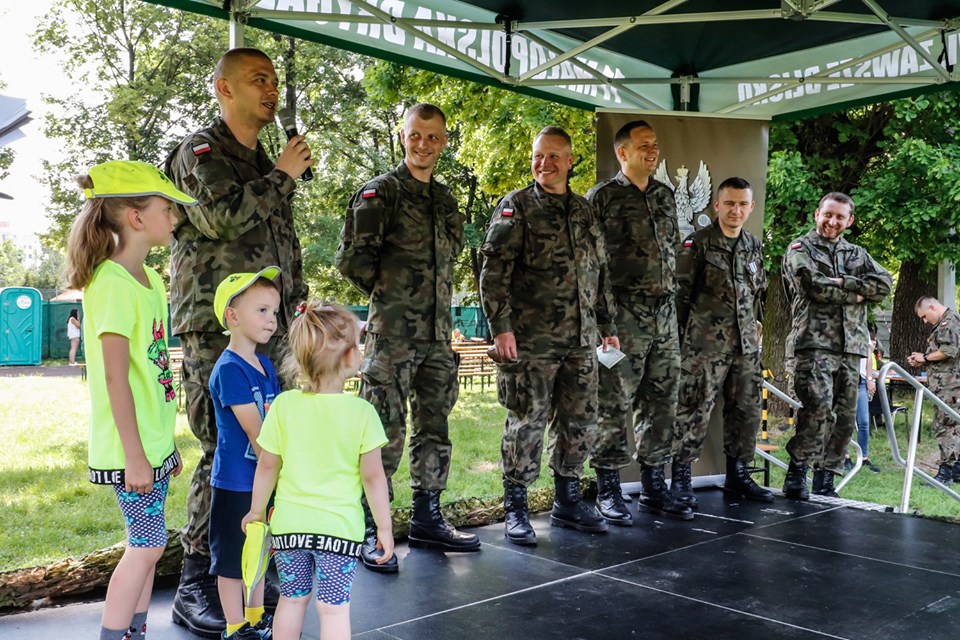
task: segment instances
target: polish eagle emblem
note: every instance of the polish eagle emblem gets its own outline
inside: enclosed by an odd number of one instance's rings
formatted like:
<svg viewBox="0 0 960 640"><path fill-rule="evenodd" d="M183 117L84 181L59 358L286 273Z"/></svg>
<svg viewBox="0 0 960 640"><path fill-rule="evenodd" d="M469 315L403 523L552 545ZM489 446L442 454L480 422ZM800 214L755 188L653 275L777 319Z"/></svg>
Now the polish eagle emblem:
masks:
<svg viewBox="0 0 960 640"><path fill-rule="evenodd" d="M704 210L709 205L712 193L711 176L704 162L700 162L697 174L692 183L688 187L688 177L689 171L683 164L676 172L676 184L670 179L667 167L667 162L664 158L659 165L654 175L654 179L670 187L674 192L681 235L685 236L694 231L693 219L696 214Z"/></svg>

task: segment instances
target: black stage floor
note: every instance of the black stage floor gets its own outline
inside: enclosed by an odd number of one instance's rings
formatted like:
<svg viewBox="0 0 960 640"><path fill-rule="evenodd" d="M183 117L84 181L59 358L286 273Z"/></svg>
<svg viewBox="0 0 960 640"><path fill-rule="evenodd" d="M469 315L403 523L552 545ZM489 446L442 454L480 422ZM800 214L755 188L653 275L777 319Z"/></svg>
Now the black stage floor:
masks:
<svg viewBox="0 0 960 640"><path fill-rule="evenodd" d="M750 640L828 638L886 640L948 639L960 636L960 525L818 503L798 503L779 498L771 506L737 501L716 490L698 492L702 510L691 523L675 522L640 513L634 528L612 528L608 535L589 535L550 527L546 513L534 518L540 545L534 548L519 548L504 541L501 524L477 529L484 543L481 553L457 555L399 547L401 574L380 577L361 569L354 590L352 613L354 637L369 640L395 640L496 638L502 640L641 638L645 640ZM101 603L97 602L0 617L1 639L97 638ZM194 637L170 622L171 589L156 593L149 616L149 640L186 640ZM302 637L319 639L317 616L311 607Z"/></svg>

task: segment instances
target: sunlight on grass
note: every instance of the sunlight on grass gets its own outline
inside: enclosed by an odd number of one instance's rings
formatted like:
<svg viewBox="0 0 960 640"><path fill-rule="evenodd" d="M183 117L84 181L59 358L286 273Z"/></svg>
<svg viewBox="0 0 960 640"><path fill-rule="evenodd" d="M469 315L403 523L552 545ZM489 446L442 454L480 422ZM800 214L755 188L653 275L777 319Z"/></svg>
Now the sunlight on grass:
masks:
<svg viewBox="0 0 960 640"><path fill-rule="evenodd" d="M0 571L51 562L69 555L79 555L114 544L123 538L122 522L111 488L89 484L86 473L88 403L87 386L77 378L24 377L0 379L0 406L5 407L0 423L8 452L0 461ZM450 422L454 455L444 502L471 497L488 497L503 494L499 469L500 441L506 411L497 404L495 394L489 387L463 390ZM879 475L863 469L841 495L846 498L898 506L904 473L892 461L884 431L874 431L870 443L871 459L883 469ZM185 463L184 473L171 482L166 514L168 527L179 528L186 522L186 501L190 476L200 456L200 446L190 432L184 414L178 414L176 441ZM960 505L941 493L915 482L910 505L925 515L960 516ZM396 507L407 507L412 503L406 452L394 480ZM929 431L930 414L928 407L918 457L926 471L935 471L936 443ZM544 456L541 476L535 487L552 484ZM774 444L785 445L788 435L771 426ZM906 434L902 419L897 422L902 452L906 454ZM783 473L774 467L771 483L782 487ZM775 453L785 460L784 450Z"/></svg>

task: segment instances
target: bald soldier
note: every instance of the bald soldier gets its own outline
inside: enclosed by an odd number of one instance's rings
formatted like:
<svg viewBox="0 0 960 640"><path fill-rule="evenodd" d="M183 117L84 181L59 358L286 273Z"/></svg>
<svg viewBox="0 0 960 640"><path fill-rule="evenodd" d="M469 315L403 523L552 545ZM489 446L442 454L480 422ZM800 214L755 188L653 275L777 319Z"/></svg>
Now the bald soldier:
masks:
<svg viewBox="0 0 960 640"><path fill-rule="evenodd" d="M218 598L215 577L209 576L208 520L210 504L210 474L217 441L217 429L209 384L213 366L229 341L213 310L216 287L228 275L239 272L256 272L270 264L282 268L277 281L282 296L277 332L263 352L275 362L279 361L277 346L286 334L296 303L308 295L302 277L301 253L290 203L300 176L313 162L303 136L294 136L274 164L258 140L258 133L274 120L279 97L277 76L270 58L257 49L239 48L228 51L218 63L214 72L214 89L221 111L209 126L187 136L168 156L164 169L179 189L194 195L200 201L196 207L181 207L171 246L171 307L172 333L179 336L183 347L183 382L189 426L202 446L202 455L192 479L187 506L188 521L182 531L184 566L173 608L174 621L205 637L219 638L225 622Z"/></svg>
<svg viewBox="0 0 960 640"><path fill-rule="evenodd" d="M451 302L454 264L464 245L463 217L449 188L435 179L433 171L448 139L444 112L434 105L423 103L408 108L400 138L406 155L397 168L366 183L352 198L345 219L335 263L342 274L370 299L364 357L360 367L361 379L360 395L376 407L390 442L381 451L388 483L396 471L404 450L408 400L412 421L409 468L414 501L409 538L411 546L424 546L450 551L478 551L481 545L476 535L458 531L444 519L440 509L440 494L446 487L452 452L447 419L458 397L458 359L451 346L452 330ZM384 552L377 548L376 524L365 501L366 534L360 557L368 569L385 574L399 571L395 555L383 565L375 561Z"/></svg>
<svg viewBox="0 0 960 640"><path fill-rule="evenodd" d="M923 352L913 352L907 360L911 366L925 368L928 373L928 388L956 411L960 412L960 316L931 296L923 296L915 303L915 312L925 323L932 326L928 339L928 348ZM945 485L954 482L960 482L960 423L947 417L941 409L936 408L933 430L938 442L940 454L939 467L935 479Z"/></svg>
<svg viewBox="0 0 960 640"><path fill-rule="evenodd" d="M496 208L481 249L484 257L480 280L482 304L495 340L498 400L508 410L500 449L504 488L505 538L517 545L536 545L536 536L528 518L527 489L539 476L544 430L549 427L550 467L554 474L555 497L550 524L586 532L604 532L608 527L592 506L581 500L579 480L597 428L597 344L620 346L615 334L613 299L607 283L607 262L599 219L586 199L570 191L567 181L574 162L570 136L561 127L546 127L534 138L531 165L533 184L505 195Z"/></svg>

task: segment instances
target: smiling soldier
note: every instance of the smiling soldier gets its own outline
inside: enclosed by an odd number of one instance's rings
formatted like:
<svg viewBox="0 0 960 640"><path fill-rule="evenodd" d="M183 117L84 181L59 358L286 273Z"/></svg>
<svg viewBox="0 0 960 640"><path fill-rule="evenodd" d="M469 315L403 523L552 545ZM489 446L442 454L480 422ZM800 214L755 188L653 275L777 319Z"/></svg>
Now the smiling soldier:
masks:
<svg viewBox="0 0 960 640"><path fill-rule="evenodd" d="M597 344L602 335L604 345L620 346L615 334L613 299L607 283L606 256L598 218L586 199L569 191L568 178L574 162L570 136L560 127L545 127L535 138L532 150L533 185L508 193L496 207L481 250L484 258L480 281L482 303L493 334L498 365L498 400L508 411L501 445L501 466L505 491L505 537L518 545L534 545L537 538L528 518L527 489L539 476L544 430L550 426L550 467L554 474L555 494L551 524L587 532L605 532L607 523L581 498L579 480L597 428Z"/></svg>
<svg viewBox="0 0 960 640"><path fill-rule="evenodd" d="M171 248L171 297L172 333L180 337L183 348L183 382L189 426L201 443L203 453L192 479L188 501L188 521L183 530L184 566L173 610L174 621L204 637L219 637L225 623L218 601L215 577L209 576L210 554L208 543L211 469L217 442L217 430L209 382L214 365L229 341L214 311L214 297L218 284L231 273L260 271L265 265L278 265L282 271L277 281L282 298L276 335L266 346L265 355L278 362L277 346L286 333L297 301L306 297L307 291L302 279L301 249L295 231L290 201L299 177L313 162L303 136L293 137L274 165L257 139L260 131L274 120L279 95L276 72L269 57L258 49L240 48L226 52L214 70L214 89L221 111L210 126L188 135L169 155L164 169L178 188L197 197L199 205L181 209ZM268 595L275 603L278 592L269 588Z"/></svg>
<svg viewBox="0 0 960 640"><path fill-rule="evenodd" d="M423 103L407 108L400 139L406 155L397 168L368 182L351 197L335 262L341 273L370 299L359 394L376 407L389 440L382 453L384 469L389 481L397 470L404 449L408 399L412 417L409 469L414 502L409 536L410 544L450 551L479 551L478 536L460 532L444 520L440 508L440 494L446 487L452 452L447 419L458 398L457 356L451 347L452 327L451 302L454 264L464 245L463 217L449 188L434 179L433 171L448 139L444 112L434 105ZM364 565L376 573L398 572L396 555L383 565L375 562L383 553L377 546L376 525L365 501L366 533L361 555Z"/></svg>
<svg viewBox="0 0 960 640"><path fill-rule="evenodd" d="M786 446L790 462L783 489L787 498L807 500L806 474L810 461L814 465L813 488L815 494L836 497L834 477L843 473L844 454L854 430L859 383L859 359L868 356L867 302L880 303L892 290L892 277L861 247L848 242L840 237L854 222L854 200L844 193L834 192L823 196L815 213L816 228L792 242L783 258L782 270L786 292L792 308L792 324L786 349L795 353L795 392L803 407L798 410L795 433Z"/></svg>

